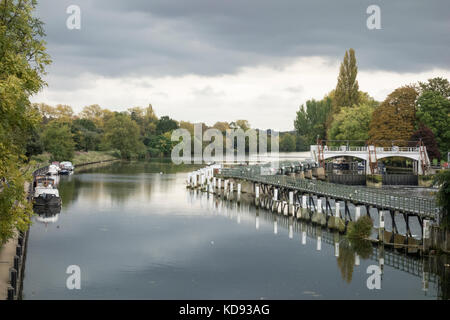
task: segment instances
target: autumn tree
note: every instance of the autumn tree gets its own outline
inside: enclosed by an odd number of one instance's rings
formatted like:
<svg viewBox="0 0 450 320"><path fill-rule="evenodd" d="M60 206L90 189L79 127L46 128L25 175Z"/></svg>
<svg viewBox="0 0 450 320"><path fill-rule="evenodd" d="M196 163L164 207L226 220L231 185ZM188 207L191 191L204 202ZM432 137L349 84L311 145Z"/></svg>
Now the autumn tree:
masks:
<svg viewBox="0 0 450 320"><path fill-rule="evenodd" d="M45 67L51 62L45 48L43 24L39 19L35 17L34 11L37 4L35 0L28 0L14 1L0 0L0 244L5 242L12 237L16 229L25 230L30 220L31 208L27 201L24 186L25 181L30 177L24 169L26 140L30 131L40 120L39 113L30 104L29 97L39 92L45 84L42 77L45 73Z"/></svg>
<svg viewBox="0 0 450 320"><path fill-rule="evenodd" d="M230 126L228 122L216 122L213 126L213 128L217 129L223 133L227 132L225 131L231 128L230 127Z"/></svg>
<svg viewBox="0 0 450 320"><path fill-rule="evenodd" d="M382 103L373 113L369 133L370 140L380 145L390 146L392 144L389 141L395 140L408 141L414 132L415 124L415 101L417 96L417 92L414 87L408 86L404 86L393 91Z"/></svg>
<svg viewBox="0 0 450 320"><path fill-rule="evenodd" d="M93 121L96 125L98 127L103 127L103 111L101 107L97 104L92 104L94 105L85 106L81 112L79 113L80 118L89 120Z"/></svg>

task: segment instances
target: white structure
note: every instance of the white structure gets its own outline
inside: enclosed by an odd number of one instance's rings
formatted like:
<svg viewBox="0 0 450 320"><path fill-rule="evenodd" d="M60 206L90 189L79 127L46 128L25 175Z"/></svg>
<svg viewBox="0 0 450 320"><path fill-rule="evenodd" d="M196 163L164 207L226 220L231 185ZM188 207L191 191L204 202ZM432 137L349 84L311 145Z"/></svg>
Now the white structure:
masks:
<svg viewBox="0 0 450 320"><path fill-rule="evenodd" d="M425 146L409 147L400 147L396 146L390 147L377 147L373 145L370 145L366 147L349 147L347 146L333 147L318 145L311 145L310 150L312 159L317 162L320 162L330 158L350 156L366 161L366 173L370 175L376 166L378 160L391 157L401 157L414 160L414 171L420 175L424 174L426 169L430 166L430 161Z"/></svg>

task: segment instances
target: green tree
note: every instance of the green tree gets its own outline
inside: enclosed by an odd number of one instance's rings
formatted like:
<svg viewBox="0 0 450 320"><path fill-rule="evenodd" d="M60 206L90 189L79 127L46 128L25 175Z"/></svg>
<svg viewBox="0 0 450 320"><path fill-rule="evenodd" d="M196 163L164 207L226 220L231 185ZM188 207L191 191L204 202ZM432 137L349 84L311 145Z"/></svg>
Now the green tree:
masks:
<svg viewBox="0 0 450 320"><path fill-rule="evenodd" d="M128 114L124 113L116 113L115 116L108 120L105 125L104 141L106 146L119 150L122 158L129 159L138 157L144 153L145 148L140 139L140 130L136 122L132 120Z"/></svg>
<svg viewBox="0 0 450 320"><path fill-rule="evenodd" d="M15 1L0 0L0 243L6 242L14 233L16 229L25 230L30 220L31 208L27 201L24 186L25 181L30 178L29 172L24 169L26 142L30 133L40 120L39 114L30 104L29 97L42 89L45 83L42 77L45 73L45 67L51 62L45 48L43 24L39 19L34 16L36 1L28 0Z"/></svg>
<svg viewBox="0 0 450 320"><path fill-rule="evenodd" d="M417 91L412 86L403 86L405 87L398 88L391 93L387 97L378 108L374 111L370 125L369 135L372 142L376 142L380 145L391 146L390 140L410 141L409 140L414 131L416 119L415 116L415 101L417 97Z"/></svg>
<svg viewBox="0 0 450 320"><path fill-rule="evenodd" d="M98 150L101 141L99 132L95 124L92 120L86 119L75 119L71 125L71 130L73 134L73 138L75 145L76 150L82 150L86 151L93 150Z"/></svg>
<svg viewBox="0 0 450 320"><path fill-rule="evenodd" d="M444 78L438 77L430 79L429 78L428 82L419 82L419 91L422 93L426 91L432 91L437 93L447 99L450 99L450 84L448 80Z"/></svg>
<svg viewBox="0 0 450 320"><path fill-rule="evenodd" d="M45 129L42 136L42 140L45 147L45 150L51 154L51 161L68 161L72 159L74 154L75 145L70 127L66 124L62 124L56 121L52 121Z"/></svg>
<svg viewBox="0 0 450 320"><path fill-rule="evenodd" d="M450 170L442 170L436 175L433 182L439 186L439 190L436 198L438 203L441 208L440 214L441 216L441 225L448 229L450 226Z"/></svg>
<svg viewBox="0 0 450 320"><path fill-rule="evenodd" d="M328 131L327 138L330 140L358 140L367 141L369 138L369 127L373 112L374 112L375 108L369 105L364 104L353 107L345 107L341 109L339 113L334 116L331 127Z"/></svg>
<svg viewBox="0 0 450 320"><path fill-rule="evenodd" d="M346 51L343 62L341 64L338 79L337 85L334 93L333 110L333 114L338 113L341 107L351 107L358 104L360 98L358 81L356 80L357 74L357 67L354 48L353 50L352 48L348 51Z"/></svg>
<svg viewBox="0 0 450 320"><path fill-rule="evenodd" d="M174 120L167 116L162 116L159 120L156 126L156 134L160 135L165 133L166 132L172 131L178 128L178 123Z"/></svg>
<svg viewBox="0 0 450 320"><path fill-rule="evenodd" d="M324 139L326 136L326 121L330 112L332 107L332 103L331 98L327 97L322 100L318 101L313 99L306 102L306 108L302 105L301 105L294 122L294 126L297 133L308 146L308 149L310 144L315 144L317 137Z"/></svg>
<svg viewBox="0 0 450 320"><path fill-rule="evenodd" d="M419 121L431 129L436 138L441 155L446 155L450 148L450 100L445 98L439 93L435 91L424 91L418 99L417 102L417 112L416 114Z"/></svg>
<svg viewBox="0 0 450 320"><path fill-rule="evenodd" d="M295 135L288 133L286 133L282 135L281 134L279 148L281 152L291 152L296 151L296 140Z"/></svg>

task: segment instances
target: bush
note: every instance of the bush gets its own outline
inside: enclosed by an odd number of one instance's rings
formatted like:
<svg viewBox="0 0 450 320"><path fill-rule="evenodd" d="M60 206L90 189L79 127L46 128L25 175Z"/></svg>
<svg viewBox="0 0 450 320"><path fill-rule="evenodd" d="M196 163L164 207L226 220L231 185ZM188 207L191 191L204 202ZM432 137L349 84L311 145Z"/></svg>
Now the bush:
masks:
<svg viewBox="0 0 450 320"><path fill-rule="evenodd" d="M367 181L374 183L381 183L382 181L382 176L380 175L367 175Z"/></svg>
<svg viewBox="0 0 450 320"><path fill-rule="evenodd" d="M349 225L349 228L347 234L348 238L353 239L364 239L369 237L372 231L373 225L372 219L368 216L366 215L361 217L358 220L352 224Z"/></svg>

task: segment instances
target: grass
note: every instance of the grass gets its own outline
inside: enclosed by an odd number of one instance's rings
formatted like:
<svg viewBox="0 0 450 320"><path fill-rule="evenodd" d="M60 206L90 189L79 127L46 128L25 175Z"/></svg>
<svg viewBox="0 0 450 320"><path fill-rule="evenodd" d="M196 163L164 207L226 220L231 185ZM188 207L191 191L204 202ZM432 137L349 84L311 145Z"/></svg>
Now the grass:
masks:
<svg viewBox="0 0 450 320"><path fill-rule="evenodd" d="M86 163L103 161L110 160L119 159L116 151L114 149L110 151L87 151L89 152L76 151L72 160L71 161L73 164L75 166ZM39 155L32 156L30 160L35 161L37 167L41 167L50 164L50 159L51 157L49 153L43 153Z"/></svg>
<svg viewBox="0 0 450 320"><path fill-rule="evenodd" d="M73 165L75 166L86 163L103 161L110 160L118 159L119 158L116 153L116 151L92 151L84 152L76 151L74 157L72 160Z"/></svg>

